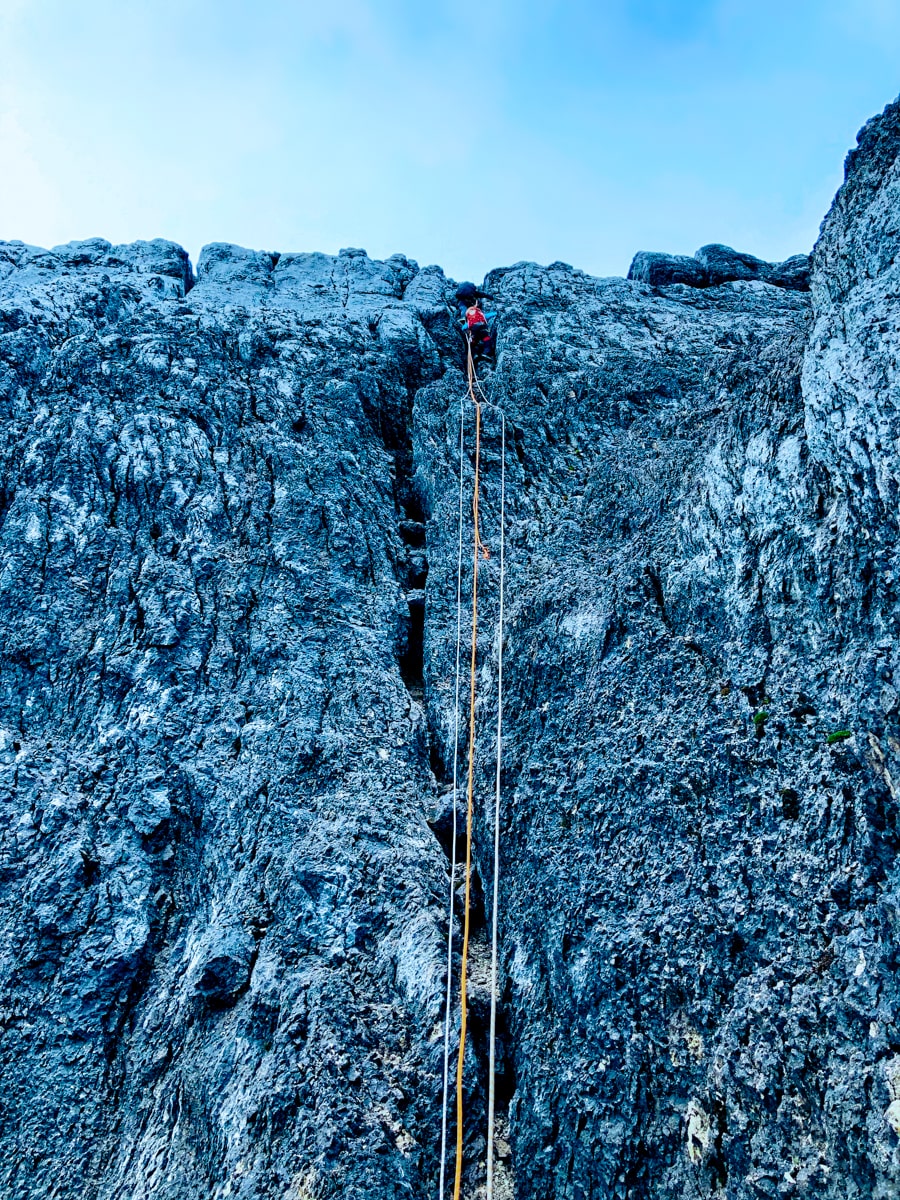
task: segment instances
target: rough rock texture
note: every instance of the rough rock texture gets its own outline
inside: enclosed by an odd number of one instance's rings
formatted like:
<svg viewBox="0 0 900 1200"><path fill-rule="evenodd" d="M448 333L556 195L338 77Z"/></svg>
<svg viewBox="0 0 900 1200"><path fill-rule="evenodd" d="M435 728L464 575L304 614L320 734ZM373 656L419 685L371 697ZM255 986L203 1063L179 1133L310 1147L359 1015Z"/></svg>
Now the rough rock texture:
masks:
<svg viewBox="0 0 900 1200"><path fill-rule="evenodd" d="M402 258L264 254L216 244L203 252L195 284L183 251L164 241L115 248L100 240L49 250L0 244L0 541L0 921L0 1193L16 1197L255 1198L436 1196L456 617L459 414L466 418L465 483L472 475L471 419L444 275ZM702 288L664 277L596 280L562 264L496 270L485 281L500 314L500 356L484 390L507 413L507 581L501 904L500 1193L526 1200L659 1200L672 1196L889 1198L900 1189L900 889L898 883L897 507L900 393L900 105L865 127L813 257L810 295L745 256L704 247ZM485 1067L484 892L488 893L498 566L499 418L486 407L484 427L473 1008L467 1064L466 1195L481 1188Z"/></svg>
<svg viewBox="0 0 900 1200"><path fill-rule="evenodd" d="M438 1019L445 858L424 820L431 781L423 720L400 675L410 617L403 592L423 574L407 468L411 391L441 365L426 326L441 306L445 280L399 259L375 265L362 254L273 256L213 245L186 300L184 252L165 243L114 248L97 241L51 253L4 247L2 366L3 573L0 582L3 771L2 1132L0 1191L10 1196L410 1195L431 1165L436 1059L430 1033Z"/></svg>
<svg viewBox="0 0 900 1200"><path fill-rule="evenodd" d="M760 280L779 287L804 291L810 288L809 259L807 255L795 255L781 263L769 263L721 244L711 244L703 247L692 257L642 251L635 256L629 269L628 279L657 286L669 285L678 283L696 287L714 286L739 280Z"/></svg>

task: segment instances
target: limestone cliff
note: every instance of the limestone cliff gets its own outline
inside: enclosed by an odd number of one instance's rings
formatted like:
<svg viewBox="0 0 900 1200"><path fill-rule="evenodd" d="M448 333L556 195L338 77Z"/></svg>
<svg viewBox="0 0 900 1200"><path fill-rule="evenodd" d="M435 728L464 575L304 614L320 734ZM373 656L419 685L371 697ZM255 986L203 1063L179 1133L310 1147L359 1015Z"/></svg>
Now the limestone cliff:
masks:
<svg viewBox="0 0 900 1200"><path fill-rule="evenodd" d="M0 1194L10 1197L291 1200L437 1195L456 605L459 416L467 413L462 357L443 272L407 261L206 247L195 277L181 248L161 241L114 247L98 239L48 250L0 242ZM566 265L517 264L487 277L499 316L499 359L484 388L507 415L507 582L501 903L500 1190L523 1200L659 1200L672 1196L889 1198L900 1188L900 900L897 815L900 774L897 575L900 446L900 104L865 127L813 256L775 265L709 245L693 259L639 254L629 280L592 278ZM496 414L485 412L476 862L476 973L468 1063L467 1196L482 1185L486 999L481 980L490 826L500 444Z"/></svg>

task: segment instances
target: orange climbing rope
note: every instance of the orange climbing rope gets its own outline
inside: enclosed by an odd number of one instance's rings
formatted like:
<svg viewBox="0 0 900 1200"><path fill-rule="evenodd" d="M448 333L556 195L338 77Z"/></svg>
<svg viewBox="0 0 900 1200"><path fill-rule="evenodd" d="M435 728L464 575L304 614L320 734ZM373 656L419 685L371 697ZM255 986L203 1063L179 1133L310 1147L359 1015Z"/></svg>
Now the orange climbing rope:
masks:
<svg viewBox="0 0 900 1200"><path fill-rule="evenodd" d="M470 341L468 347L468 391L475 409L475 451L473 501L473 530L472 640L471 644L469 726L464 916L460 982L461 1002L461 1017L457 1072L456 1101L456 1150L453 1200L460 1200L463 1153L463 1076L467 1023L467 975L470 928L471 872L474 777L475 761L475 724L478 580L479 552L483 549L479 532L479 505L481 406L474 389L475 372Z"/></svg>

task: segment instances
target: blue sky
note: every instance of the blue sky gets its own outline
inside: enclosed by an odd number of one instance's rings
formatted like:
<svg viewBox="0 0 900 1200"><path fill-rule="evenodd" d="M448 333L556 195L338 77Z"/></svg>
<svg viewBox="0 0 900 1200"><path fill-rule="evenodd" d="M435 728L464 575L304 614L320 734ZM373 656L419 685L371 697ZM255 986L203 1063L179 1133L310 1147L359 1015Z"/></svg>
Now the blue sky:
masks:
<svg viewBox="0 0 900 1200"><path fill-rule="evenodd" d="M279 252L361 246L379 258L400 250L424 264L438 261L453 277L481 277L489 268L523 259L566 261L596 274L623 274L637 249L691 253L705 242L721 241L774 260L809 248L841 177L843 158L861 124L900 93L900 0L569 0L497 0L481 5L471 0L254 0L0 0L0 236L46 245L96 234L117 241L164 236L185 244L194 259L203 243L220 239Z"/></svg>

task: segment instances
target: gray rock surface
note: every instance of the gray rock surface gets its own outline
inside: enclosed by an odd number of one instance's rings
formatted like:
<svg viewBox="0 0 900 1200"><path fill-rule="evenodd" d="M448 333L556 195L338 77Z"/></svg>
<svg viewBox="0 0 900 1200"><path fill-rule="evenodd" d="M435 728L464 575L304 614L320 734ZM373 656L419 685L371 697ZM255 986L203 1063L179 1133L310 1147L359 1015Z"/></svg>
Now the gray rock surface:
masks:
<svg viewBox="0 0 900 1200"><path fill-rule="evenodd" d="M425 821L432 784L423 716L400 677L410 618L404 595L418 569L401 520L419 515L408 482L408 422L413 391L441 365L428 330L446 286L440 271L420 272L403 258L372 264L363 254L274 256L214 245L202 255L197 285L186 295L186 255L167 243L114 248L98 241L48 252L7 244L0 287L3 511L0 605L3 784L0 1193L11 1196L410 1195L432 1165L445 858Z"/></svg>
<svg viewBox="0 0 900 1200"><path fill-rule="evenodd" d="M444 274L397 257L266 254L218 244L203 251L195 282L182 249L160 241L116 248L98 239L49 250L0 243L0 922L0 1194L18 1197L291 1200L436 1196L456 617L459 411L472 423ZM803 279L803 257L775 267L715 246L698 253L706 287L662 275L598 281L566 265L517 264L486 279L500 315L499 358L483 387L507 415L507 550L501 915L500 1193L526 1200L658 1200L671 1196L890 1198L900 1189L900 1112L897 596L900 105L865 127L812 259L812 293L774 279ZM482 1187L489 861L498 570L499 419L485 409L472 1030L467 1059L466 1195Z"/></svg>

